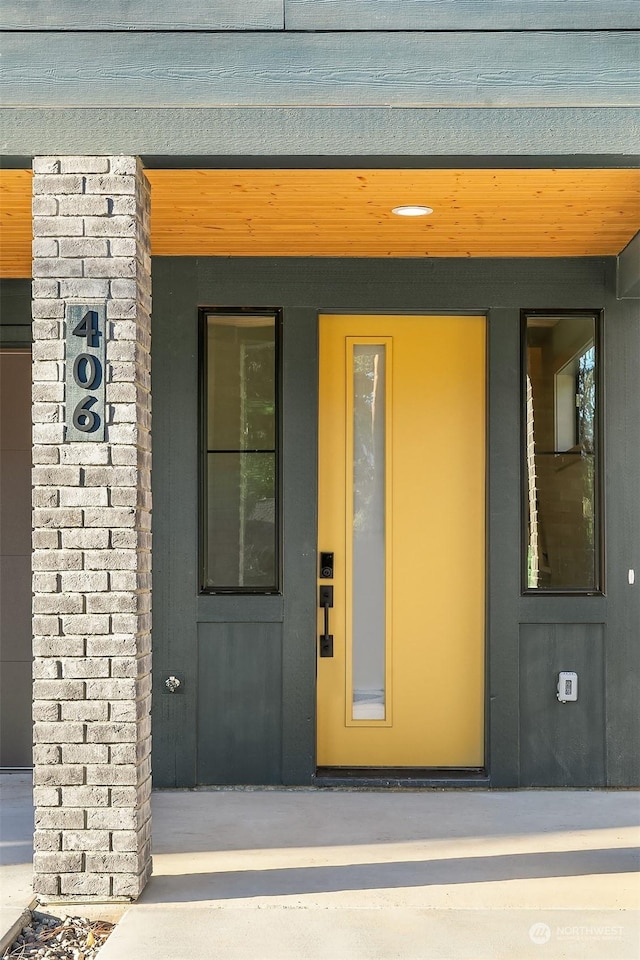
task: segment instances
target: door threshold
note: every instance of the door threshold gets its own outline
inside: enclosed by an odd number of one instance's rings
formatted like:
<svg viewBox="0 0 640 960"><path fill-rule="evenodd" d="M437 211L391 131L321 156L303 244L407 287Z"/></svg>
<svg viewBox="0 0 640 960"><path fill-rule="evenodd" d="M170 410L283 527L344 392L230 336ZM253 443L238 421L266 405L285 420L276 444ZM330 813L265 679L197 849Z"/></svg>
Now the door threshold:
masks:
<svg viewBox="0 0 640 960"><path fill-rule="evenodd" d="M487 788L491 785L487 771L483 768L416 768L410 767L390 768L358 767L354 768L332 767L318 767L314 783L320 787L381 788L396 788L401 787L442 789L446 788L465 787Z"/></svg>

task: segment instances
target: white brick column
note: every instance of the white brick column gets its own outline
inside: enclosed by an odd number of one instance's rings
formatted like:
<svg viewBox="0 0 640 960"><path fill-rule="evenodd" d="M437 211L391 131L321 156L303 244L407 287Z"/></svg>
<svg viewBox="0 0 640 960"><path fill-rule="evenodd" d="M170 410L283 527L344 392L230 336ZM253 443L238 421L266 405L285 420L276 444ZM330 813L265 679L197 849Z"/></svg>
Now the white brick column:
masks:
<svg viewBox="0 0 640 960"><path fill-rule="evenodd" d="M34 888L44 898L136 898L150 875L151 504L149 187L139 162L135 157L43 157L34 159L33 198L33 486L34 774L36 814ZM65 319L67 304L106 300L106 440L69 442L65 426Z"/></svg>

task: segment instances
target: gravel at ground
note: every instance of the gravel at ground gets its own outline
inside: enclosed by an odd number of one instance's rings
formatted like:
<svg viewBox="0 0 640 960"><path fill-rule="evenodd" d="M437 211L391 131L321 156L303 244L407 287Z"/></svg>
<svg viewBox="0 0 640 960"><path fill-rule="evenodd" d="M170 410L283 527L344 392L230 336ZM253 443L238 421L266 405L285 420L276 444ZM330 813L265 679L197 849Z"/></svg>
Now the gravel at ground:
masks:
<svg viewBox="0 0 640 960"><path fill-rule="evenodd" d="M93 960L112 931L114 924L104 921L93 921L79 917L71 917L61 918L38 912L33 912L30 924L23 927L18 937L2 956L2 960L81 960Z"/></svg>

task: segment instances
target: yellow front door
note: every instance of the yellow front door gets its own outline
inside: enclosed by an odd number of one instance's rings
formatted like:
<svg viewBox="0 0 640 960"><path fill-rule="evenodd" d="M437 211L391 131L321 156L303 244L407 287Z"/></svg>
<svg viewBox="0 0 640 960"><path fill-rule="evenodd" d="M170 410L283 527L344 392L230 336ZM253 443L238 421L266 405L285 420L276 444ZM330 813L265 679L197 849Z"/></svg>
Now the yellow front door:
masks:
<svg viewBox="0 0 640 960"><path fill-rule="evenodd" d="M481 316L322 316L320 322L319 471L319 552L333 553L333 564L318 581L318 588L333 587L332 608L319 610L318 633L333 638L318 641L318 765L354 767L478 767L484 764L485 404L485 318Z"/></svg>

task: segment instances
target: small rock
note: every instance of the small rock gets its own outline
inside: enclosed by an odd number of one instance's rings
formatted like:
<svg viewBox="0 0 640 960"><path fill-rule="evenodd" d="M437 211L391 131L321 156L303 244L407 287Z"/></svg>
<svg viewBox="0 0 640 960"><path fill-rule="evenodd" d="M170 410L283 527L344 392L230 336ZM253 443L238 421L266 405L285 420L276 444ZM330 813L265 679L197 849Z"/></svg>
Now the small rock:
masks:
<svg viewBox="0 0 640 960"><path fill-rule="evenodd" d="M64 919L34 912L31 923L25 926L8 951L4 953L2 960L94 960L98 958L99 950L110 934L114 925L105 921L93 921L80 917L65 917Z"/></svg>

